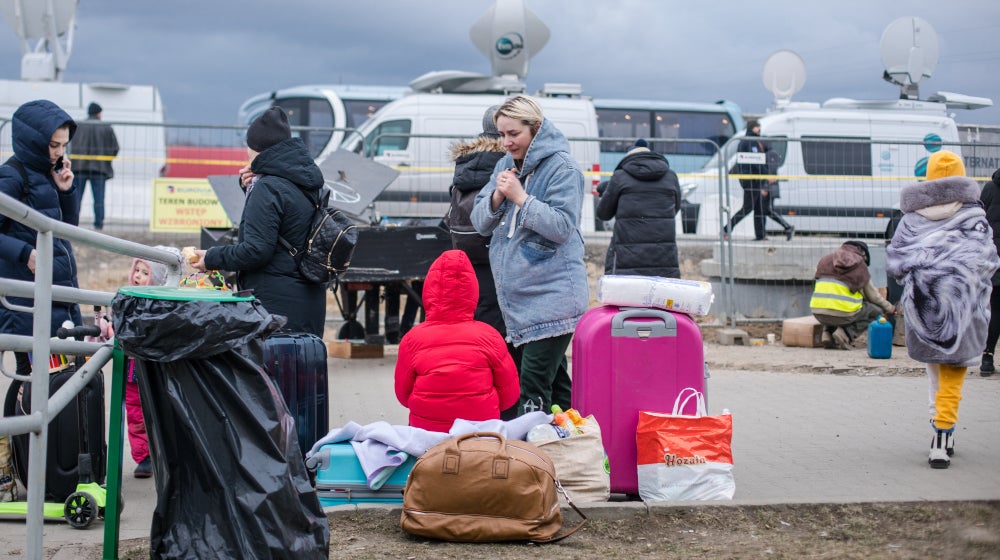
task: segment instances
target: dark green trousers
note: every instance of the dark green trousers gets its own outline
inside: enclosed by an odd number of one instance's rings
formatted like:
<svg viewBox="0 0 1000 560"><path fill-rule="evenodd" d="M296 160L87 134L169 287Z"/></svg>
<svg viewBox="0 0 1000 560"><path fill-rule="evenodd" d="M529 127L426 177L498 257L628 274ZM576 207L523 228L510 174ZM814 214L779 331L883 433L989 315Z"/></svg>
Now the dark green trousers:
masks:
<svg viewBox="0 0 1000 560"><path fill-rule="evenodd" d="M521 392L516 415L540 410L550 413L552 404L557 404L564 410L570 409L571 395L571 382L568 371L568 363L565 355L573 336L571 332L557 337L543 339L527 343L521 346L520 375Z"/></svg>

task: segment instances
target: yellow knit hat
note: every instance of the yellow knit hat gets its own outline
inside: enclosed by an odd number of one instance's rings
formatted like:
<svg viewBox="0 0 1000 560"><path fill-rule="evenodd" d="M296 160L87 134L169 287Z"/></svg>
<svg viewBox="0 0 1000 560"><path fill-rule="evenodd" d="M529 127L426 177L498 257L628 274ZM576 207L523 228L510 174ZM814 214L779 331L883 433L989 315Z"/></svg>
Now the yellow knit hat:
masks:
<svg viewBox="0 0 1000 560"><path fill-rule="evenodd" d="M927 166L926 179L932 180L944 177L959 176L965 176L966 172L961 157L950 151L942 149L930 156Z"/></svg>

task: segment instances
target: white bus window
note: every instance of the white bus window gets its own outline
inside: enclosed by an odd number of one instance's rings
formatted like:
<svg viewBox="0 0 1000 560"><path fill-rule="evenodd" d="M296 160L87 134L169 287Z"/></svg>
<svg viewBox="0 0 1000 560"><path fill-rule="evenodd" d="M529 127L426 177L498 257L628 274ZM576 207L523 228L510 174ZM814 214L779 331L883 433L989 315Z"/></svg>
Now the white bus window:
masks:
<svg viewBox="0 0 1000 560"><path fill-rule="evenodd" d="M345 107L347 118L344 128L351 129L355 129L370 118L374 113L388 103L388 101L360 100L350 100L344 99L343 102Z"/></svg>
<svg viewBox="0 0 1000 560"><path fill-rule="evenodd" d="M287 114L290 126L295 127L309 127L332 128L334 124L333 110L327 101L323 99L307 98L286 98L274 100L274 105L282 107ZM301 136L307 147L311 156L315 158L323 151L332 136L332 130L309 130L304 135L297 131L293 131L293 136Z"/></svg>
<svg viewBox="0 0 1000 560"><path fill-rule="evenodd" d="M650 138L651 123L650 111L636 110L597 109L598 135L602 138L625 138L630 140L604 141L600 143L601 152L626 152L636 138Z"/></svg>
<svg viewBox="0 0 1000 560"><path fill-rule="evenodd" d="M653 139L702 139L709 140L720 146L730 139L735 133L735 127L729 116L723 113L690 112L680 111L655 111L654 116L655 127ZM716 147L706 142L656 143L655 150L662 153L709 156L715 153Z"/></svg>

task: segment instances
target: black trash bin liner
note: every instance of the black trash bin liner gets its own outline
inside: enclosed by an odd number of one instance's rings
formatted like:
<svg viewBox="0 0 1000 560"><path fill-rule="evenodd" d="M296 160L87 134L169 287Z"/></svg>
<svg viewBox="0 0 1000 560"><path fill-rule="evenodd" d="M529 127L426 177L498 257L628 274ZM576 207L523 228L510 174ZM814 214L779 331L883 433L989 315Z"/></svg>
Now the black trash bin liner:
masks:
<svg viewBox="0 0 1000 560"><path fill-rule="evenodd" d="M276 388L261 368L262 339L282 325L278 317L269 315L257 300L201 289L153 288L123 288L111 304L116 339L127 355L136 359L141 400L147 428L157 492L150 539L152 558L328 558L329 528L299 451L294 421Z"/></svg>

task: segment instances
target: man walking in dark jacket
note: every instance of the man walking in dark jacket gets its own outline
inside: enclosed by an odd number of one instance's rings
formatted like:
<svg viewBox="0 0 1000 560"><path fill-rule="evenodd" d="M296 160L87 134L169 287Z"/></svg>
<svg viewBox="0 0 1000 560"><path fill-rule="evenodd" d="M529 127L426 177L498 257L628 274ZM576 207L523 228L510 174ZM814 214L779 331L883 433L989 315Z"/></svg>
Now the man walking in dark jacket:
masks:
<svg viewBox="0 0 1000 560"><path fill-rule="evenodd" d="M117 156L119 149L116 134L111 126L101 121L102 107L93 101L88 107L88 118L80 123L71 145L76 164L74 184L78 201L81 206L86 183L90 183L92 192L94 217L93 225L96 230L101 230L104 224L105 210L104 204L106 181L114 177L111 161Z"/></svg>
<svg viewBox="0 0 1000 560"><path fill-rule="evenodd" d="M741 178L739 181L744 194L742 207L724 228L723 232L728 239L734 228L743 218L752 213L755 240L761 241L766 240L765 221L769 214L784 227L786 238L791 241L794 229L772 210L773 201L762 194L768 189L768 180ZM738 143L736 164L733 172L745 175L766 175L772 172L769 168L766 155L767 147L760 137L761 127L758 121L752 120L747 122L746 136Z"/></svg>

